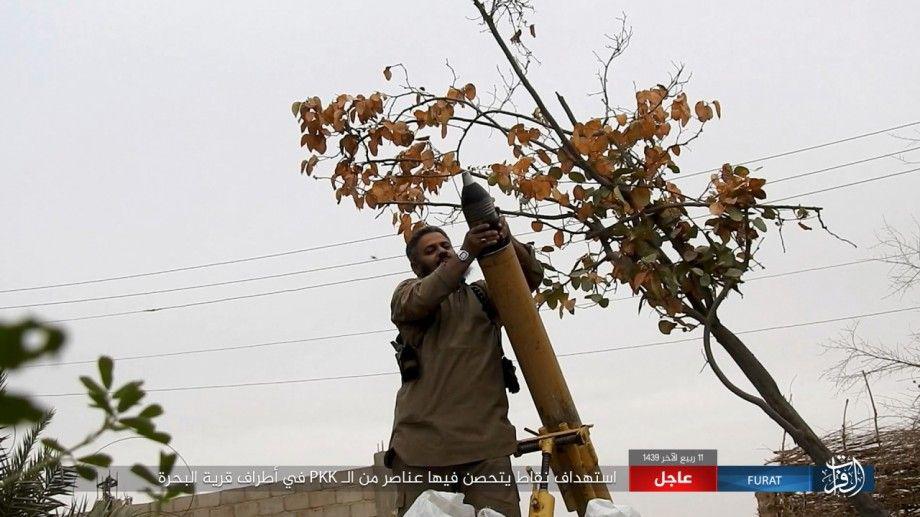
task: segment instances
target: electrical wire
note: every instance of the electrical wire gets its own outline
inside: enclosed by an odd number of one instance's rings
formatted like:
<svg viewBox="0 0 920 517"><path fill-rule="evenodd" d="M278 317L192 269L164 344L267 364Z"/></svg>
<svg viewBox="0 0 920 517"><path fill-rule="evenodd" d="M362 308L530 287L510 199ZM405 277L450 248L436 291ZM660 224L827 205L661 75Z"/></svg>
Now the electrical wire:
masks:
<svg viewBox="0 0 920 517"><path fill-rule="evenodd" d="M101 314L65 319L51 320L46 323L59 323L95 319L154 312L193 307L231 301L240 300L301 291L350 283L372 280L410 273L412 271L397 271L388 273L359 278L310 285L293 288L222 298L153 308Z"/></svg>
<svg viewBox="0 0 920 517"><path fill-rule="evenodd" d="M268 254L181 267L158 270L147 272L77 281L7 289L0 290L0 294L89 284L144 277L164 274L253 261L297 254L382 239L393 235L385 234L358 239ZM749 164L808 151L872 136L879 134L920 124L920 120L891 127L816 145L787 151L742 162L740 164ZM719 168L715 168L679 176L675 181L719 170ZM907 152L915 149L909 149L881 157ZM786 181L782 179L773 182ZM877 157L865 161L881 158ZM812 174L824 171L816 171Z"/></svg>
<svg viewBox="0 0 920 517"><path fill-rule="evenodd" d="M217 266L241 263L303 253L376 240L391 237L392 234L381 235L311 247L249 257L167 269L117 276L70 282L0 290L0 294L8 293L62 287L81 285L151 276L177 272L194 270Z"/></svg>
<svg viewBox="0 0 920 517"><path fill-rule="evenodd" d="M370 373L288 380L253 382L226 384L157 388L144 389L148 392L165 392L228 388L251 387L273 385L281 385L338 380L355 379L397 375L399 372L378 372ZM911 307L812 321L788 324L734 332L735 335L740 335L811 326L850 320L860 318L867 318L918 310L920 306ZM641 344L581 351L557 354L557 357L572 357L663 346L699 340L699 337L674 340L660 341ZM86 396L81 392L45 394L35 396L39 398L51 398L77 396Z"/></svg>
<svg viewBox="0 0 920 517"><path fill-rule="evenodd" d="M296 288L271 291L246 295L238 296L153 308L111 313L107 313L49 321L48 323L61 323L105 318L161 311L173 309L192 307L243 299L253 298L293 292L329 286L369 280L402 274L410 273L410 271L399 271L386 274L327 283L304 286ZM870 178L858 181L785 197L770 201L772 203L850 187L871 182L890 178L920 171L920 167L909 170Z"/></svg>
<svg viewBox="0 0 920 517"><path fill-rule="evenodd" d="M818 174L851 166L869 162L883 158L914 151L920 149L920 145L912 148L885 154L837 165L817 170L777 179L773 180L768 180L768 184L773 185L790 180Z"/></svg>
<svg viewBox="0 0 920 517"><path fill-rule="evenodd" d="M33 303L29 304L2 306L0 310L14 309L79 303L108 300L175 292L196 289L219 286L231 285L262 280L286 277L315 272L325 271L342 268L402 258L403 254L385 257L347 263L301 270L283 273L211 283L191 285L173 288L145 291L112 295L64 300Z"/></svg>
<svg viewBox="0 0 920 517"><path fill-rule="evenodd" d="M116 357L112 361L120 361L170 357L186 355L238 350L268 347L289 344L319 341L342 338L397 332L395 327L382 329L296 339L230 346L161 353ZM870 258L847 262L814 267L774 274L766 275L744 279L745 282L788 276L809 272L814 272L878 261L883 261L902 257L907 255L894 255L875 258ZM96 363L96 359L61 362L30 364L22 368L30 368L52 366L64 366ZM636 294L612 299L611 302L617 302L636 298ZM540 310L542 312L555 310L548 307Z"/></svg>
<svg viewBox="0 0 920 517"><path fill-rule="evenodd" d="M881 134L887 132L905 128L920 124L920 121L916 121L853 136L806 147L765 156L741 162L735 165L747 165L752 163L761 162L809 151L834 145ZM677 181L720 170L720 167L713 168L684 175L681 175L673 181Z"/></svg>
<svg viewBox="0 0 920 517"><path fill-rule="evenodd" d="M887 179L920 171L920 167L912 169L884 175L844 184L816 190L785 197L769 201L771 203L775 203L795 198L803 197L850 187L871 182Z"/></svg>

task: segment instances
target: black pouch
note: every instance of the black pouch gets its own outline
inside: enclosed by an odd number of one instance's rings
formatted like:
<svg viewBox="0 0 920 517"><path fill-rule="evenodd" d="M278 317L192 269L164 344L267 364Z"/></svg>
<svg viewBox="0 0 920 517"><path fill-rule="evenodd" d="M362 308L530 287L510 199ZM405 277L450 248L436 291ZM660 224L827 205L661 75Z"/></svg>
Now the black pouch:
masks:
<svg viewBox="0 0 920 517"><path fill-rule="evenodd" d="M501 364L504 381L506 388L512 394L520 392L520 386L516 374L516 368L511 360L504 356L504 353L502 352Z"/></svg>
<svg viewBox="0 0 920 517"><path fill-rule="evenodd" d="M418 379L420 375L420 364L417 350L412 346L407 344L403 341L402 337L399 333L391 344L396 351L395 356L400 372L401 378L404 383Z"/></svg>
<svg viewBox="0 0 920 517"><path fill-rule="evenodd" d="M389 469L393 469L393 461L395 458L395 450L391 447L385 452L383 462L385 467Z"/></svg>

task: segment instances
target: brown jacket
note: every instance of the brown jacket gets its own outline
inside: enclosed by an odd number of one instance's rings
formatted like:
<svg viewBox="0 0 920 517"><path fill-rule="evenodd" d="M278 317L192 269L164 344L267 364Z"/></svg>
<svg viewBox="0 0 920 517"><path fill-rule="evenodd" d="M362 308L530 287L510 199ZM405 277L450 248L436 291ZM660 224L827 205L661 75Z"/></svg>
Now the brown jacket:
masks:
<svg viewBox="0 0 920 517"><path fill-rule="evenodd" d="M443 278L443 269L439 268L426 277L405 280L396 287L391 303L391 316L405 342L418 348L420 378L402 384L397 394L390 448L409 466L447 466L510 455L516 450L516 432L507 417L508 405L501 366L500 329L490 320L472 289L467 284L451 285ZM544 273L531 248L530 259L522 265L527 279L536 285ZM488 285L481 280L476 282L488 294Z"/></svg>

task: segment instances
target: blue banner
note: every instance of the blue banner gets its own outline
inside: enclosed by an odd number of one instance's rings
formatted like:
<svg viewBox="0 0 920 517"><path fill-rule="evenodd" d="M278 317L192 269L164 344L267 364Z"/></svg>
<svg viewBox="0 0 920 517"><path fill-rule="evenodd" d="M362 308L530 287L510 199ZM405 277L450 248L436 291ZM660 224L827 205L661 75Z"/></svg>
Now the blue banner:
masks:
<svg viewBox="0 0 920 517"><path fill-rule="evenodd" d="M872 492L875 488L874 467L861 465L857 462L854 461L838 465L817 466L811 465L783 466L718 466L718 491L737 492L819 492L844 496L850 496L860 492Z"/></svg>
<svg viewBox="0 0 920 517"><path fill-rule="evenodd" d="M812 466L718 466L718 491L741 492L804 492L811 491L813 483Z"/></svg>

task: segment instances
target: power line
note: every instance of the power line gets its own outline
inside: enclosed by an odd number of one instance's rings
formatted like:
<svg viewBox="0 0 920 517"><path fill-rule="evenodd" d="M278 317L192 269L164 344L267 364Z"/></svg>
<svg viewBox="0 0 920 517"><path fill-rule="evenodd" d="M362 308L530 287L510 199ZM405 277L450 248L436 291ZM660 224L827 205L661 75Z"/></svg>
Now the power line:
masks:
<svg viewBox="0 0 920 517"><path fill-rule="evenodd" d="M182 391L225 388L246 387L300 383L363 378L394 375L398 375L398 372L380 372L378 373L371 373L348 375L323 377L297 380L256 382L216 385L212 385L181 387L161 388L145 389L144 392L159 392ZM37 395L37 397L60 397L86 395L84 393L67 393L63 394Z"/></svg>
<svg viewBox="0 0 920 517"><path fill-rule="evenodd" d="M229 260L149 272L46 285L0 290L0 294L89 284L150 276L246 262L302 253L375 240L393 236L393 234L388 234L347 241L338 242L319 246L238 259ZM389 260L403 256L398 255L383 258L306 270L302 270L274 275L242 279L218 283L188 286L177 288L152 291L135 294L120 295L87 299L78 301L92 301L149 294L154 294L222 285L289 276L303 273L340 268L381 260ZM65 301L60 302L4 307L0 309L29 307L43 305L54 305L60 303L76 303ZM442 224L442 227L458 225L459 221Z"/></svg>
<svg viewBox="0 0 920 517"><path fill-rule="evenodd" d="M774 326L735 332L736 335L788 329L850 320L858 318L866 318L911 311L920 309L920 306L911 307L871 313L806 322ZM655 342L642 344L591 350L558 354L557 357L566 357L587 355L617 351L653 347L692 341L702 339L699 337L694 338L687 338L676 340Z"/></svg>
<svg viewBox="0 0 920 517"><path fill-rule="evenodd" d="M116 361L137 360L154 358L171 357L187 355L260 348L298 343L314 342L319 341L395 332L395 328L381 329L338 334L296 339L220 347L151 354L118 357L112 359ZM33 368L51 366L61 366L85 364L95 364L97 359L81 360L56 363L41 363L22 366L24 368Z"/></svg>
<svg viewBox="0 0 920 517"><path fill-rule="evenodd" d="M160 311L164 310L191 307L236 300L266 296L299 291L316 288L374 279L383 277L409 273L409 271L401 271L380 275L346 280L324 284L319 284L290 289L279 290L225 298L155 308L102 314L49 321L48 323L60 323L104 318ZM770 202L774 203L795 198L805 197L811 195L840 189L899 176L920 171L920 167L909 170L870 178L858 181L776 199Z"/></svg>
<svg viewBox="0 0 920 517"><path fill-rule="evenodd" d="M330 270L398 258L403 255L396 255L381 258L296 271L284 273L205 284L194 285L165 289L113 295L15 305L5 306L0 307L1 310L38 307L117 299L203 288L210 287L236 284L260 280L278 278L313 272ZM889 153L794 175L772 181L773 184L821 173L871 161L901 153L920 149L920 145L897 153ZM825 189L830 190L899 175L900 173L876 178L872 178L851 184ZM807 195L806 193L779 199L774 202ZM521 236L533 234L538 232L527 232L518 235ZM807 194L823 192L824 190L818 190ZM904 174L915 171L905 171Z"/></svg>
<svg viewBox="0 0 920 517"><path fill-rule="evenodd" d="M803 193L772 200L770 202L774 203L794 198L807 196L811 195L850 187L862 184L881 180L899 176L920 171L920 168L915 168L913 169L907 170L866 179L849 183Z"/></svg>
<svg viewBox="0 0 920 517"><path fill-rule="evenodd" d="M792 195L776 199L766 201L759 204L764 205L773 204L791 199L804 197L816 194L850 187L862 184L878 181L908 174L920 171L920 168L912 169L873 177L853 182L802 193ZM696 220L709 216L704 214L690 218ZM788 180L794 177L789 177ZM803 174L807 175L808 173Z"/></svg>
<svg viewBox="0 0 920 517"><path fill-rule="evenodd" d="M755 281L794 275L799 274L826 270L855 265L872 262L889 260L890 259L903 257L908 255L896 255L874 258L869 258L841 263L807 268L780 273L757 276L743 279L744 283ZM636 298L637 294L613 299L611 299L611 302L627 300Z"/></svg>
<svg viewBox="0 0 920 517"><path fill-rule="evenodd" d="M289 344L319 341L384 333L392 333L398 330L394 327L382 329L296 339L230 346L207 348L173 352L117 357L113 358L114 361L120 361L181 356L186 355L259 348ZM814 267L755 277L745 279L745 282L774 278L843 267L877 261L881 261L906 256L904 255L893 255L876 258L870 258L847 262ZM85 364L94 364L97 359L62 362L33 364L24 367L31 368L51 366L63 366ZM636 298L636 294L612 299L611 302L623 301ZM544 308L540 312L554 311L554 309Z"/></svg>
<svg viewBox="0 0 920 517"><path fill-rule="evenodd" d="M870 258L847 262L829 265L806 268L789 272L764 275L749 278L743 280L747 282L775 278L816 271L832 269L871 262L888 260L889 259L906 256L904 255L898 255L892 256L874 258Z"/></svg>
<svg viewBox="0 0 920 517"><path fill-rule="evenodd" d="M0 294L7 293L90 284L119 280L151 276L169 273L201 269L210 267L240 263L309 252L340 246L372 241L392 236L392 234L385 234L376 236L294 250L249 257L175 268L133 274L54 284L0 290Z"/></svg>
<svg viewBox="0 0 920 517"><path fill-rule="evenodd" d="M737 165L745 165L757 162L761 162L830 146L876 135L890 131L901 129L919 124L920 121L916 121L887 128L845 138L815 145L765 156L738 163ZM674 181L688 178L720 170L720 167L719 167L696 172L678 177Z"/></svg>
<svg viewBox="0 0 920 517"><path fill-rule="evenodd" d="M293 276L302 274L336 269L396 259L404 256L402 255L384 257L348 263L301 270L277 274L212 283L191 285L173 288L146 291L113 295L43 302L28 304L4 306L0 307L2 310L37 307L89 302L133 297L175 292L211 287L237 284L255 281Z"/></svg>
<svg viewBox="0 0 920 517"><path fill-rule="evenodd" d="M774 180L768 180L768 184L773 185L790 180L822 173L868 162L913 151L920 149L920 145L912 148L885 154L837 165L817 170L799 174Z"/></svg>
<svg viewBox="0 0 920 517"><path fill-rule="evenodd" d="M393 236L391 233L358 239L274 253L189 266L179 267L132 274L53 284L6 289L0 290L0 294L81 285L159 275L164 274L253 261L297 254L382 239ZM920 124L920 120L900 125L829 142L745 161L739 164L748 164L816 149L867 137ZM674 181L719 170L715 168L680 176ZM915 149L910 149L900 152L908 152ZM816 171L811 174L819 172L824 171Z"/></svg>
<svg viewBox="0 0 920 517"><path fill-rule="evenodd" d="M73 299L4 306L0 306L0 310L5 310L69 304L108 300L167 293L211 287L230 285L262 280L279 278L314 272L324 271L401 258L401 254L381 258L301 270L277 274L245 278L213 283L190 285L180 287L104 296ZM864 163L920 149L920 145L906 150L889 153L833 166L786 177L770 181L771 185L783 182ZM520 235L526 235L539 232L529 232Z"/></svg>
<svg viewBox="0 0 920 517"><path fill-rule="evenodd" d="M388 273L353 279L310 285L294 288L270 291L230 297L152 308L135 310L113 313L108 313L72 318L47 321L49 323L59 323L112 317L152 312L158 312L167 310L192 307L238 300L254 298L278 294L289 293L356 282L371 280L409 273L412 271L398 271Z"/></svg>
<svg viewBox="0 0 920 517"><path fill-rule="evenodd" d="M276 278L316 271L328 270L369 263L380 260L398 259L398 255L379 259L375 259L266 276L175 288L97 297L17 305L0 307L0 310L35 307L115 299L171 292L215 286L234 284L264 279ZM376 277L359 278L333 283L260 293L163 307L79 317L52 321L52 323L59 323L102 318L189 307L296 291L371 279ZM772 200L773 203L854 186L917 172L920 168L883 175ZM773 183L790 180L873 160L892 155L886 154L861 160L782 178ZM525 232L522 236L539 232ZM404 272L381 275L390 276ZM908 150L920 149L920 146Z"/></svg>
<svg viewBox="0 0 920 517"><path fill-rule="evenodd" d="M225 384L160 388L151 388L144 391L151 392L188 391L195 390L293 384L302 383L376 377L394 375L398 375L398 372L379 372L371 373L321 377L302 379ZM920 309L920 306L911 307L819 320L774 326L735 332L733 333L737 335L789 329L837 322L861 318L873 317L911 311ZM662 346L699 340L699 337L674 340L653 342L636 345L632 345L557 354L557 357L570 357ZM36 397L47 397L45 398L76 396L85 396L81 391L74 393L43 394Z"/></svg>

